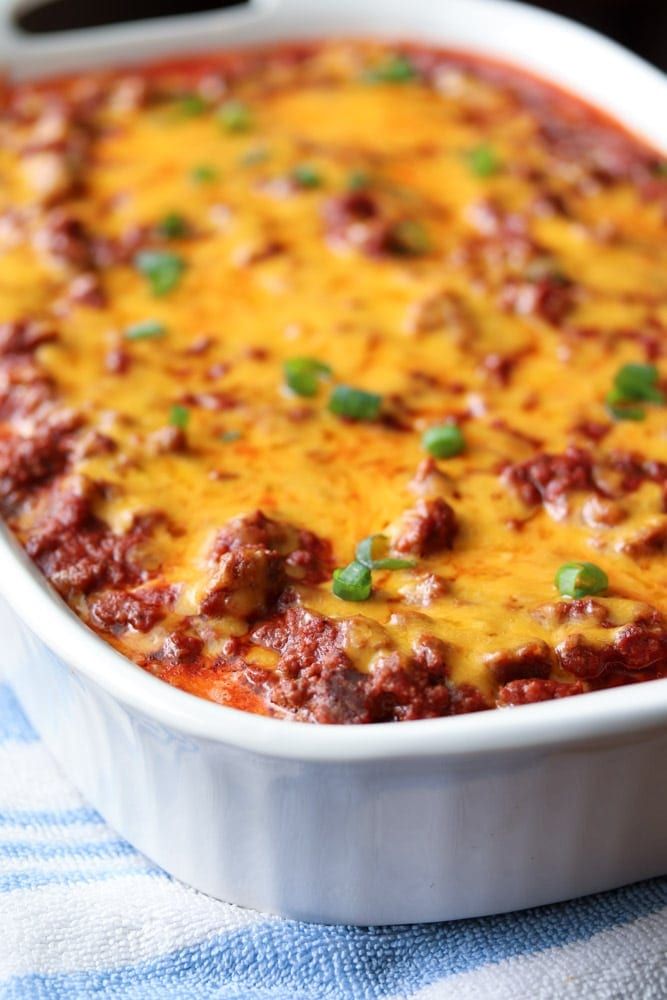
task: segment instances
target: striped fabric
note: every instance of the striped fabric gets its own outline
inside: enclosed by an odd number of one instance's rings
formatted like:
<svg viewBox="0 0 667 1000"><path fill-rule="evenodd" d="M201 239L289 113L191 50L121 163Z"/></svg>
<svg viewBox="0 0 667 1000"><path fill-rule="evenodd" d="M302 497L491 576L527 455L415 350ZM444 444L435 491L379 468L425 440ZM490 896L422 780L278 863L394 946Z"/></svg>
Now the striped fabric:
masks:
<svg viewBox="0 0 667 1000"><path fill-rule="evenodd" d="M0 999L5 1000L72 1000L95 997L129 1000L325 1000L370 1000L408 997L423 1000L537 1000L579 998L662 1000L667 997L667 877L579 901L511 915L437 925L390 928L346 928L309 925L274 918L216 902L171 879L116 835L63 778L25 719L9 688L0 684Z"/></svg>

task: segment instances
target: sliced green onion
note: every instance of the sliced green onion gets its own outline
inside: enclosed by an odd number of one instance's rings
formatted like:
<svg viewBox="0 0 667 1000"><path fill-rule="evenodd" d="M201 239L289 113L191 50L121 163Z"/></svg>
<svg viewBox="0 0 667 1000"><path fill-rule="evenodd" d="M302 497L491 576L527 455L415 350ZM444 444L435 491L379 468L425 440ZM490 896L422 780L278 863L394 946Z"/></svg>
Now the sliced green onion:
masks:
<svg viewBox="0 0 667 1000"><path fill-rule="evenodd" d="M465 440L462 432L459 427L453 424L444 424L428 428L422 435L422 447L436 458L450 458L461 454L465 448Z"/></svg>
<svg viewBox="0 0 667 1000"><path fill-rule="evenodd" d="M336 569L333 574L332 590L335 596L343 600L356 602L368 600L372 591L372 581L370 568L355 561L342 568Z"/></svg>
<svg viewBox="0 0 667 1000"><path fill-rule="evenodd" d="M311 189L319 187L322 182L322 175L316 168L309 164L305 163L297 165L293 170L292 175L293 179L299 187Z"/></svg>
<svg viewBox="0 0 667 1000"><path fill-rule="evenodd" d="M657 367L652 364L634 364L624 365L617 373L614 380L614 389L619 395L619 399L630 401L643 401L661 404L665 402L664 393L658 388L659 374Z"/></svg>
<svg viewBox="0 0 667 1000"><path fill-rule="evenodd" d="M188 118L198 116L204 113L208 108L207 102L199 95L195 93L191 93L182 96L178 101L176 106L179 116Z"/></svg>
<svg viewBox="0 0 667 1000"><path fill-rule="evenodd" d="M355 551L356 561L372 570L397 570L415 567L415 561L401 558L390 557L386 554L389 549L389 541L385 535L377 534L369 536L358 543Z"/></svg>
<svg viewBox="0 0 667 1000"><path fill-rule="evenodd" d="M177 212L170 212L161 219L157 225L158 232L163 236L169 239L182 237L188 232L188 224L184 216Z"/></svg>
<svg viewBox="0 0 667 1000"><path fill-rule="evenodd" d="M339 385L333 390L329 402L329 410L336 415L359 421L374 421L378 419L382 403L382 396L371 392L344 385Z"/></svg>
<svg viewBox="0 0 667 1000"><path fill-rule="evenodd" d="M498 173L502 167L501 161L495 150L490 145L481 145L469 151L466 155L469 168L474 175L481 178L486 178Z"/></svg>
<svg viewBox="0 0 667 1000"><path fill-rule="evenodd" d="M187 427L190 419L190 412L188 408L180 404L176 404L171 407L169 418L169 424L177 428L183 430Z"/></svg>
<svg viewBox="0 0 667 1000"><path fill-rule="evenodd" d="M260 164L265 162L270 158L270 154L266 147L256 147L245 152L241 157L239 161L242 166L251 166Z"/></svg>
<svg viewBox="0 0 667 1000"><path fill-rule="evenodd" d="M616 420L621 421L627 420L636 422L644 420L646 416L645 408L639 406L635 406L627 402L624 397L620 396L616 391L612 390L607 395L605 401L606 408L611 417Z"/></svg>
<svg viewBox="0 0 667 1000"><path fill-rule="evenodd" d="M201 164L194 166L190 172L190 180L196 184L206 184L211 183L217 180L219 176L219 171L213 166L206 164Z"/></svg>
<svg viewBox="0 0 667 1000"><path fill-rule="evenodd" d="M283 367L285 382L290 390L299 396L310 397L316 395L320 380L331 375L331 368L326 364L310 357L296 357L285 360Z"/></svg>
<svg viewBox="0 0 667 1000"><path fill-rule="evenodd" d="M163 296L176 287L182 276L185 266L183 258L173 253L165 251L143 251L135 256L134 261L136 267L149 281L154 296Z"/></svg>
<svg viewBox="0 0 667 1000"><path fill-rule="evenodd" d="M555 578L555 584L561 595L576 598L600 594L607 590L609 585L608 578L604 571L594 564L587 562L570 562L560 567Z"/></svg>
<svg viewBox="0 0 667 1000"><path fill-rule="evenodd" d="M366 70L363 77L365 81L372 83L380 83L401 84L411 82L418 76L413 64L405 55L391 54L378 64Z"/></svg>
<svg viewBox="0 0 667 1000"><path fill-rule="evenodd" d="M218 110L217 116L219 121L226 131L234 133L247 132L252 126L252 116L250 110L246 104L236 99L231 99L223 104Z"/></svg>
<svg viewBox="0 0 667 1000"><path fill-rule="evenodd" d="M131 325L127 328L124 333L125 340L134 341L153 339L158 339L164 337L166 333L166 326L162 322L155 320L148 320Z"/></svg>
<svg viewBox="0 0 667 1000"><path fill-rule="evenodd" d="M348 190L354 192L364 190L369 187L372 181L372 176L369 172L362 169L357 169L351 171L348 175L346 181L346 186Z"/></svg>
<svg viewBox="0 0 667 1000"><path fill-rule="evenodd" d="M239 430L228 430L219 434L219 440L224 443L232 443L239 440L243 436Z"/></svg>
<svg viewBox="0 0 667 1000"><path fill-rule="evenodd" d="M390 237L392 246L397 252L412 256L420 256L430 251L430 241L426 228L419 220L406 219L395 223L392 228Z"/></svg>

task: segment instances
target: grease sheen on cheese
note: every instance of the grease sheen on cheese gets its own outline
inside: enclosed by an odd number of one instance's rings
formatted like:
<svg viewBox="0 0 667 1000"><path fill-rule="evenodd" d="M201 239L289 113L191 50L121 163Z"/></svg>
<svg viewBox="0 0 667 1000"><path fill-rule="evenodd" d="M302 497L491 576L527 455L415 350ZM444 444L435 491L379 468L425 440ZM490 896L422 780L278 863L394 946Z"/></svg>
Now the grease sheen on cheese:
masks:
<svg viewBox="0 0 667 1000"><path fill-rule="evenodd" d="M342 43L235 54L7 89L2 125L0 209L0 503L17 536L75 610L117 648L170 683L225 704L312 721L359 722L441 715L530 701L661 676L667 667L667 632L662 618L667 584L667 412L664 401L667 300L667 182L661 158L584 104L514 70L455 54L399 46L407 70L390 69L397 53L375 43ZM401 569L373 569L370 598L346 602L332 592L333 569L352 563L360 540L384 535L385 557L402 560ZM621 419L607 399L620 369L627 364L655 365L656 399L620 401L642 419ZM560 566L576 561L596 564L609 579L607 591L578 601L562 598L553 583ZM366 393L364 407L347 416L329 402L343 386ZM426 448L431 428L457 427L455 453ZM305 393L288 386L284 371L295 358L312 374Z"/></svg>

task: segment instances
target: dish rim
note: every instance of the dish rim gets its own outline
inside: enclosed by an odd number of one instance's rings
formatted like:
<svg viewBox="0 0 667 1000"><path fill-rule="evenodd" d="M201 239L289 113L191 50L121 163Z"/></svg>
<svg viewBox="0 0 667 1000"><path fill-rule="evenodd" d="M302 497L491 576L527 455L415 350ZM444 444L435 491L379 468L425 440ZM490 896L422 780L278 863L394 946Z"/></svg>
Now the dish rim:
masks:
<svg viewBox="0 0 667 1000"><path fill-rule="evenodd" d="M308 762L367 762L433 757L464 758L495 753L519 753L529 748L542 750L621 736L633 737L667 724L667 678L536 704L433 719L356 725L325 725L264 716L215 703L179 689L155 677L121 654L87 626L62 600L26 554L5 523L0 521L0 594L26 626L71 669L77 671L111 697L145 717L183 735L231 745L264 756ZM504 10L546 26L558 25L580 40L609 53L653 79L657 89L667 87L667 76L610 39L563 17L510 0L464 0L478 12L493 9L496 15ZM76 36L77 44L107 31L110 41L146 28L146 21L128 25L63 33L61 38ZM9 26L12 12L27 3L8 3L0 15L0 44L6 53L17 36ZM199 25L228 15L223 11L148 22L149 28L191 19ZM277 13L292 0L258 0L245 13ZM574 91L575 96L596 104L626 127L633 129L613 108ZM44 45L51 49L56 35L43 42L20 42L18 57ZM538 77L539 69L499 55L494 57ZM222 35L219 49L244 47ZM479 46L479 55L494 58L493 44ZM230 14L237 19L239 8L231 8ZM461 45L451 44L451 51L464 49ZM188 42L185 38L183 52L187 53ZM652 145L661 146L652 135ZM160 57L148 55L146 62Z"/></svg>

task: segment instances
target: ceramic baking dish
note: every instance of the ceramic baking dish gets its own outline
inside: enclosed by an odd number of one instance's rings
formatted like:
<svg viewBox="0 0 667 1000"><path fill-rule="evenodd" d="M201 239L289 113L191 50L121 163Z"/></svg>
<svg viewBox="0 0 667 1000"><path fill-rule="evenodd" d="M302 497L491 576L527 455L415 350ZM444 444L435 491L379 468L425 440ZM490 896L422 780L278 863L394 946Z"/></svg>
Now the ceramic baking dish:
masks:
<svg viewBox="0 0 667 1000"><path fill-rule="evenodd" d="M56 596L4 529L0 529L0 628L3 666L32 722L77 786L119 832L170 873L221 899L306 920L368 924L442 920L512 910L601 890L667 872L667 801L659 776L667 770L667 679L515 709L441 719L362 727L316 726L255 716L197 699L151 677L92 634ZM489 0L254 0L226 11L37 37L22 35L13 25L13 4L3 2L0 56L15 74L25 75L136 61L162 54L309 36L374 35L416 39L504 58L581 94L667 151L667 78L611 42L569 22L522 5Z"/></svg>

